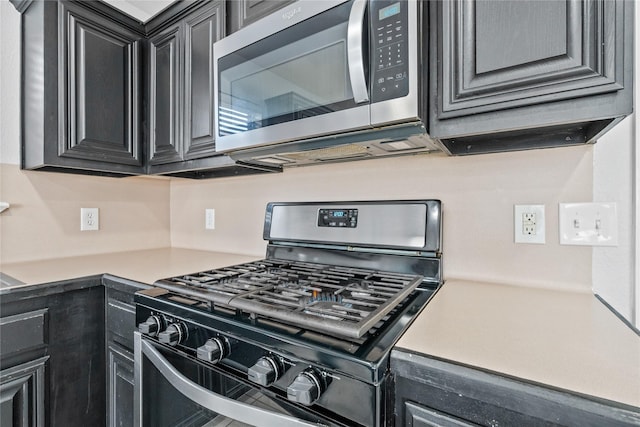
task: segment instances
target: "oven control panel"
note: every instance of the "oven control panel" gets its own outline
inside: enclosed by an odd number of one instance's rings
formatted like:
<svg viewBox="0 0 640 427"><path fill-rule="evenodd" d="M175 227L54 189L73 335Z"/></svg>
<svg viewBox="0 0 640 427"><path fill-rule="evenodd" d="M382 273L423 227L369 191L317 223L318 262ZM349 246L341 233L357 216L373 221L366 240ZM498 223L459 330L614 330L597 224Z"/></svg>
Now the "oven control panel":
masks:
<svg viewBox="0 0 640 427"><path fill-rule="evenodd" d="M355 228L357 227L358 213L358 209L319 209L318 214L318 219L317 223L318 227L338 227Z"/></svg>
<svg viewBox="0 0 640 427"><path fill-rule="evenodd" d="M201 368L209 368L211 375L222 375L230 385L235 381L254 386L254 391L261 393L268 389L270 395L289 405L296 405L300 411L307 407L324 414L329 419L337 414L344 419L354 419L361 425L375 425L376 413L365 404L359 414L349 403L342 406L336 404L340 396L356 395L367 401L372 401L376 394L376 387L359 379L353 378L315 360L296 353L305 349L286 340L280 340L273 336L254 334L253 330L229 323L216 324L220 316L213 310L202 316L198 312L174 305L168 312L137 303L136 308L136 319L144 340L151 342L165 354L171 354L174 361L184 358L186 364L195 363ZM177 370L187 365L175 364ZM180 299L186 303L188 298L184 297ZM154 305L159 301L149 301Z"/></svg>

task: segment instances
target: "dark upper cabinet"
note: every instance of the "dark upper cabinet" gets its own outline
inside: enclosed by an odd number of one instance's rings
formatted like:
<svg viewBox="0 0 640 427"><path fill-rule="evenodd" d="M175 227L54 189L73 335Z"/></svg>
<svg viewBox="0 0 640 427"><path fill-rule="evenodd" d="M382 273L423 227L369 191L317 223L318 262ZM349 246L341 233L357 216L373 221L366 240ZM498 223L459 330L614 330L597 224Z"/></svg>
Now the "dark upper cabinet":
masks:
<svg viewBox="0 0 640 427"><path fill-rule="evenodd" d="M632 48L633 2L621 0L545 1L530 0L506 1L481 0L473 1L456 0L432 3L430 36L431 102L430 133L441 140L452 153L457 154L527 148L545 140L549 146L589 142L632 111Z"/></svg>
<svg viewBox="0 0 640 427"><path fill-rule="evenodd" d="M149 101L150 119L150 136L149 165L155 165L211 156L215 154L213 99L213 43L222 37L222 31L224 27L221 23L224 12L220 2L213 2L193 12L180 21L169 26L150 38L149 43L150 97Z"/></svg>
<svg viewBox="0 0 640 427"><path fill-rule="evenodd" d="M22 16L22 100L23 168L30 169L61 170L80 172L111 174L137 174L144 172L140 136L140 44L143 39L142 26L131 20L118 21L120 15L102 3L88 3L35 1L28 5Z"/></svg>
<svg viewBox="0 0 640 427"><path fill-rule="evenodd" d="M150 127L149 136L149 165L174 162L182 160L181 107L182 42L181 25L174 25L149 39L149 123Z"/></svg>
<svg viewBox="0 0 640 427"><path fill-rule="evenodd" d="M223 36L222 31L224 27L222 24L223 14L220 7L216 6L192 15L185 20L184 81L184 140L185 144L184 151L186 160L208 156L215 154L213 67L213 43Z"/></svg>
<svg viewBox="0 0 640 427"><path fill-rule="evenodd" d="M147 24L147 29L150 33L148 61L149 78L148 97L149 126L148 173L197 178L204 178L281 171L281 168L268 168L238 164L228 156L215 152L213 73L213 43L224 36L225 3L220 0L189 3L177 3Z"/></svg>
<svg viewBox="0 0 640 427"><path fill-rule="evenodd" d="M227 0L227 26L229 34L234 32L245 26L250 24L267 15L285 6L294 2L296 0Z"/></svg>

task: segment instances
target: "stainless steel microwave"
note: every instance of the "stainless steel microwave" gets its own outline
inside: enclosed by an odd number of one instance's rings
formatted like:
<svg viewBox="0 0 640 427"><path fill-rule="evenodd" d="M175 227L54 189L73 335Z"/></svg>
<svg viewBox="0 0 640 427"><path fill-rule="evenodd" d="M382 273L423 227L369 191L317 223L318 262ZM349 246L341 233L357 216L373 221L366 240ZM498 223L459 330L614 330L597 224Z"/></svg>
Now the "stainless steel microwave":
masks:
<svg viewBox="0 0 640 427"><path fill-rule="evenodd" d="M297 164L322 160L338 160L360 156L366 157L437 149L428 136L423 121L425 117L427 70L421 66L427 63L426 42L421 38L424 2L415 0L300 0L214 43L214 71L216 147L218 151L230 153L233 158L272 164Z"/></svg>

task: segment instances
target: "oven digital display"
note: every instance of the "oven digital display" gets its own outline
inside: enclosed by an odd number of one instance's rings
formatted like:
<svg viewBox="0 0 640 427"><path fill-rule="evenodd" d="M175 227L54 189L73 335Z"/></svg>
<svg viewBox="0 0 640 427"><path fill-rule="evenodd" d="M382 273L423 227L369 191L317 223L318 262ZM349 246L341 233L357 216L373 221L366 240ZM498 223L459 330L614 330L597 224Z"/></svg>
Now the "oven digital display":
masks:
<svg viewBox="0 0 640 427"><path fill-rule="evenodd" d="M379 19L380 21L400 13L400 3L398 2L383 8L379 10Z"/></svg>
<svg viewBox="0 0 640 427"><path fill-rule="evenodd" d="M318 219L317 223L318 227L335 227L356 228L357 226L358 209L319 209L318 214Z"/></svg>

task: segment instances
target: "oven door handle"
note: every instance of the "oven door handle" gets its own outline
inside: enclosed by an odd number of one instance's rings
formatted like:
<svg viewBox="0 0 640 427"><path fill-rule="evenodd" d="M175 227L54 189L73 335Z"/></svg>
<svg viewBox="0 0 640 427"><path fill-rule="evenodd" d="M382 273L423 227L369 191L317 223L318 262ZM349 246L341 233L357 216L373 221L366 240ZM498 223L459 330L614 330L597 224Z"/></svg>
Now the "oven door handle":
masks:
<svg viewBox="0 0 640 427"><path fill-rule="evenodd" d="M184 376L150 343L141 338L141 351L175 389L192 401L207 409L231 419L257 426L262 425L274 425L285 427L294 427L309 426L318 427L324 424L312 423L288 416L272 412L239 402L213 392L193 382Z"/></svg>
<svg viewBox="0 0 640 427"><path fill-rule="evenodd" d="M355 0L349 16L347 31L347 44L348 66L349 74L354 100L356 103L360 103L369 101L369 97L365 74L363 45L363 36L366 29L364 26L364 18L367 4L367 0Z"/></svg>

